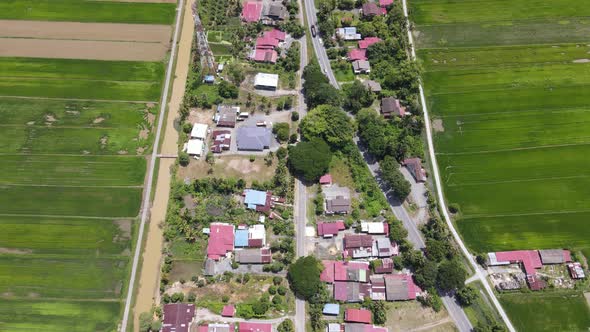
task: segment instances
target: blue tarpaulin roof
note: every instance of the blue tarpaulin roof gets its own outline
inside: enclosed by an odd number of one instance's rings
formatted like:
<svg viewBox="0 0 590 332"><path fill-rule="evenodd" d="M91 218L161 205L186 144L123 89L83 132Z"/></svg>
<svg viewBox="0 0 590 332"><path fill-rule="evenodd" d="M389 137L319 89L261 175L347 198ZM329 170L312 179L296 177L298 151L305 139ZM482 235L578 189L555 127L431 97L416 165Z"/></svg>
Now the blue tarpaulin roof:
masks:
<svg viewBox="0 0 590 332"><path fill-rule="evenodd" d="M262 191L254 190L251 189L246 191L245 199L244 203L250 208L253 208L250 206L255 205L259 205L264 206L266 203L266 191Z"/></svg>
<svg viewBox="0 0 590 332"><path fill-rule="evenodd" d="M327 304L325 304L323 308L323 314L330 315L339 315L339 304L329 303Z"/></svg>
<svg viewBox="0 0 590 332"><path fill-rule="evenodd" d="M234 246L237 247L247 247L248 245L248 230L246 229L238 229L235 231L235 235Z"/></svg>

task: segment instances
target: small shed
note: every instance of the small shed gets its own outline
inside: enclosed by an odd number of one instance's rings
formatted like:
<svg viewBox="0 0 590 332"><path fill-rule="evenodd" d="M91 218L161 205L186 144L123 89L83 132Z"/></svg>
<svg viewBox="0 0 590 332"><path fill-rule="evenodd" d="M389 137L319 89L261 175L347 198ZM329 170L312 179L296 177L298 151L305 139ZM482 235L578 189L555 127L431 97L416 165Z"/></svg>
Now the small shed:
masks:
<svg viewBox="0 0 590 332"><path fill-rule="evenodd" d="M234 317L236 310L234 305L225 305L223 308L221 315L223 317Z"/></svg>
<svg viewBox="0 0 590 332"><path fill-rule="evenodd" d="M199 139L203 140L206 138L207 134L208 126L205 124L199 123L195 123L192 128L190 136L191 139Z"/></svg>
<svg viewBox="0 0 590 332"><path fill-rule="evenodd" d="M204 143L202 140L196 139L191 139L187 144L186 152L190 155L193 156L201 156L203 153L204 147Z"/></svg>
<svg viewBox="0 0 590 332"><path fill-rule="evenodd" d="M319 180L320 185L331 185L332 183L332 176L330 174L326 174L322 176L321 176Z"/></svg>
<svg viewBox="0 0 590 332"><path fill-rule="evenodd" d="M215 80L215 77L212 75L206 75L205 77L204 75L204 79L203 82L209 84L213 84Z"/></svg>
<svg viewBox="0 0 590 332"><path fill-rule="evenodd" d="M345 318L344 318L346 322L353 322L360 323L369 324L372 322L372 318L371 311L364 309L360 309L348 308L345 312Z"/></svg>
<svg viewBox="0 0 590 332"><path fill-rule="evenodd" d="M324 315L336 316L339 315L340 311L340 307L339 304L333 303L329 303L325 304L322 311Z"/></svg>

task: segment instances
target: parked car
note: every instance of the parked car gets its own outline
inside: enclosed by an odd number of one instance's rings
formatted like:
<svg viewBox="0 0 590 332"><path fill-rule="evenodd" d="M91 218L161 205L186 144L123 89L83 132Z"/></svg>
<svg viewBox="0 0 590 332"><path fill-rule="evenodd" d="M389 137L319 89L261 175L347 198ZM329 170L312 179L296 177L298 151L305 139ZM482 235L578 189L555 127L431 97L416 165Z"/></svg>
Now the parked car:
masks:
<svg viewBox="0 0 590 332"><path fill-rule="evenodd" d="M312 25L311 28L311 32L313 37L315 38L316 36L316 30L315 25Z"/></svg>

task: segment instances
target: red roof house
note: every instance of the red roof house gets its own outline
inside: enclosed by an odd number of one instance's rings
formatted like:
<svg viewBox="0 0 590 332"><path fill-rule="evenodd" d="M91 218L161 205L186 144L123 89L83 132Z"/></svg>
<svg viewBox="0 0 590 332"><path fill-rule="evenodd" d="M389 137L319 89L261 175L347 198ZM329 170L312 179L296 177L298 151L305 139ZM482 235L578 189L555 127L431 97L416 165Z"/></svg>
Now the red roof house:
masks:
<svg viewBox="0 0 590 332"><path fill-rule="evenodd" d="M247 1L243 6L241 17L242 21L250 23L251 22L258 22L260 19L263 6L261 2L251 1Z"/></svg>
<svg viewBox="0 0 590 332"><path fill-rule="evenodd" d="M406 114L406 108L401 105L400 100L392 97L388 97L381 100L381 112L386 119L395 115L397 116L404 117Z"/></svg>
<svg viewBox="0 0 590 332"><path fill-rule="evenodd" d="M332 176L330 174L326 174L322 176L321 176L319 180L320 185L331 185L332 183Z"/></svg>
<svg viewBox="0 0 590 332"><path fill-rule="evenodd" d="M421 161L419 158L408 158L403 161L401 165L405 166L412 175L416 181L417 182L425 182L426 180L426 174L424 169L422 168Z"/></svg>
<svg viewBox="0 0 590 332"><path fill-rule="evenodd" d="M367 2L362 5L362 12L363 16L378 16L383 14L383 12L380 7L376 4L372 2Z"/></svg>
<svg viewBox="0 0 590 332"><path fill-rule="evenodd" d="M194 304L173 303L169 304L165 304L163 310L163 319L161 331L164 332L188 332L192 321L194 317L195 313L195 308Z"/></svg>
<svg viewBox="0 0 590 332"><path fill-rule="evenodd" d="M491 259L491 265L497 265L514 264L518 263L522 264L525 271L527 275L536 275L536 269L540 269L542 266L541 258L537 250L517 250L515 251L509 251L490 253L493 255L489 255ZM491 258L494 257L495 261Z"/></svg>
<svg viewBox="0 0 590 332"><path fill-rule="evenodd" d="M393 4L394 0L379 0L379 3L380 7L385 7L389 6Z"/></svg>
<svg viewBox="0 0 590 332"><path fill-rule="evenodd" d="M256 39L256 43L255 45L256 49L273 49L279 46L279 40L275 38L267 36L261 36L263 37L259 37Z"/></svg>
<svg viewBox="0 0 590 332"><path fill-rule="evenodd" d="M207 254L209 259L218 260L223 257L229 252L234 251L234 226L229 224L221 223L212 223L210 226L210 235L207 248Z"/></svg>
<svg viewBox="0 0 590 332"><path fill-rule="evenodd" d="M251 58L254 61L259 62L272 63L272 64L276 63L278 57L278 53L273 49L270 49L259 48L255 49Z"/></svg>
<svg viewBox="0 0 590 332"><path fill-rule="evenodd" d="M267 323L260 323L244 322L240 322L238 325L238 332L272 332L272 325Z"/></svg>
<svg viewBox="0 0 590 332"><path fill-rule="evenodd" d="M363 60L367 60L366 53L366 49L351 49L348 54L348 57L349 61Z"/></svg>
<svg viewBox="0 0 590 332"><path fill-rule="evenodd" d="M227 130L215 130L217 131L213 131L212 135L213 143L212 141L211 151L215 153L220 153L224 150L229 150L231 142L231 131Z"/></svg>
<svg viewBox="0 0 590 332"><path fill-rule="evenodd" d="M377 43L382 41L380 38L376 37L368 37L361 40L358 43L359 49L366 49L370 46Z"/></svg>
<svg viewBox="0 0 590 332"><path fill-rule="evenodd" d="M317 224L317 228L318 236L323 236L321 237L327 238L332 237L338 234L338 232L345 229L344 221L340 220L339 221L333 222L318 222Z"/></svg>
<svg viewBox="0 0 590 332"><path fill-rule="evenodd" d="M384 276L386 292L386 301L409 300L414 300L421 291L419 287L415 284L411 275L407 274L393 274L389 275Z"/></svg>
<svg viewBox="0 0 590 332"><path fill-rule="evenodd" d="M323 260L324 269L320 276L320 280L325 282L332 283L340 281L368 282L368 276L370 267L368 262L354 261L350 261L346 262L340 261Z"/></svg>
<svg viewBox="0 0 590 332"><path fill-rule="evenodd" d="M280 41L284 41L286 37L286 33L283 31L274 28L271 30L267 31L263 33L263 37L267 37L276 39Z"/></svg>
<svg viewBox="0 0 590 332"><path fill-rule="evenodd" d="M372 321L371 311L364 309L358 309L348 308L350 309L346 309L344 318L345 322L352 322L370 324Z"/></svg>
<svg viewBox="0 0 590 332"><path fill-rule="evenodd" d="M221 315L221 316L226 317L234 317L236 310L234 305L225 305L223 308Z"/></svg>

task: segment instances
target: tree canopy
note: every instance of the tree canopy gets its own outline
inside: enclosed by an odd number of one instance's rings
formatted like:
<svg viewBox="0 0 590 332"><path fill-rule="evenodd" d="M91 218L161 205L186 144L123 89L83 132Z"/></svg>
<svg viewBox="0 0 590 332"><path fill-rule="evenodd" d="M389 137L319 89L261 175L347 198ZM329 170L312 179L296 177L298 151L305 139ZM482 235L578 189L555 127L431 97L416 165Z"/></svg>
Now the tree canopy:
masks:
<svg viewBox="0 0 590 332"><path fill-rule="evenodd" d="M293 173L301 177L306 181L312 182L317 180L328 171L332 156L329 145L322 139L318 138L311 139L313 140L301 142L294 146L289 146L289 153L288 164Z"/></svg>
<svg viewBox="0 0 590 332"><path fill-rule="evenodd" d="M355 114L361 109L365 107L369 107L373 103L374 99L373 93L366 88L359 80L354 80L353 84L348 85L343 88L345 96L343 104L344 109L354 114Z"/></svg>
<svg viewBox="0 0 590 332"><path fill-rule="evenodd" d="M284 321L280 323L277 329L278 332L294 332L295 330L293 321L290 319L289 319L282 320Z"/></svg>
<svg viewBox="0 0 590 332"><path fill-rule="evenodd" d="M322 283L320 280L320 276L322 269L321 262L313 256L308 256L304 257L301 257L289 267L287 276L293 291L296 295L306 300L308 300L315 296L320 290Z"/></svg>
<svg viewBox="0 0 590 332"><path fill-rule="evenodd" d="M352 140L354 132L353 126L349 117L337 107L328 105L320 105L309 112L302 120L300 126L302 136L308 140L318 137L322 138L331 146L336 149L341 148L347 144Z"/></svg>
<svg viewBox="0 0 590 332"><path fill-rule="evenodd" d="M399 164L390 156L386 156L380 163L381 177L391 188L396 196L403 202L411 192L411 185L404 177L399 168Z"/></svg>
<svg viewBox="0 0 590 332"><path fill-rule="evenodd" d="M318 63L314 61L306 66L303 72L303 78L304 82L303 84L305 100L308 108L312 109L321 104L326 104L336 106L340 106L341 102L340 93L337 89L330 84L328 79L322 72Z"/></svg>
<svg viewBox="0 0 590 332"><path fill-rule="evenodd" d="M464 286L467 277L467 273L460 263L456 260L449 260L440 264L438 272L437 283L438 288L444 291L450 291L461 288Z"/></svg>

